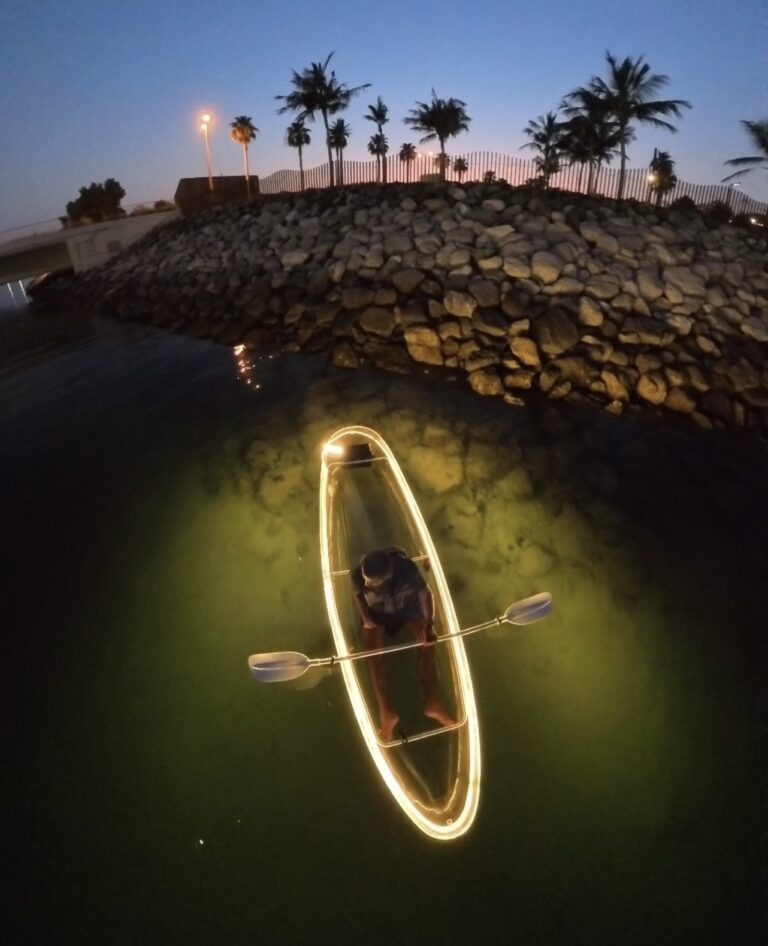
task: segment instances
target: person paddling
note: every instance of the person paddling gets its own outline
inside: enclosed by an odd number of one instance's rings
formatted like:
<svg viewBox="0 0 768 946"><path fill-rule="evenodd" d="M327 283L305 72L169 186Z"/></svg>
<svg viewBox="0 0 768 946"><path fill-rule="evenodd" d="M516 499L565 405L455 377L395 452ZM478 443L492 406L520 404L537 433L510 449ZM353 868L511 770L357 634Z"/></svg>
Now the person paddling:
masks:
<svg viewBox="0 0 768 946"><path fill-rule="evenodd" d="M425 694L424 714L444 726L453 725L455 721L444 707L437 694L437 678L433 643L436 639L434 628L434 602L432 594L417 565L400 549L394 547L366 553L351 574L356 604L362 620L363 635L369 650L383 647L387 638L393 638L404 626L415 640L422 640L426 646L418 649L418 669ZM399 716L390 705L385 656L371 657L373 683L379 707L381 739L385 742L391 741Z"/></svg>

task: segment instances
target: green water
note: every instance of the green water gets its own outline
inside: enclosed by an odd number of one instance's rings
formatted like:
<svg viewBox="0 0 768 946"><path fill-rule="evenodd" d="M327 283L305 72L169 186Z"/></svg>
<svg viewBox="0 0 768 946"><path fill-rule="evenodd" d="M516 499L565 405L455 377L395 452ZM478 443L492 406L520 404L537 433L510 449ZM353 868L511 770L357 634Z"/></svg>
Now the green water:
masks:
<svg viewBox="0 0 768 946"><path fill-rule="evenodd" d="M380 943L663 944L764 943L765 688L767 452L755 445L542 403L516 411L435 379L329 372L322 362L283 357L238 368L230 349L102 323L0 323L0 483L3 499L2 624L5 644L7 861L12 875L6 923L21 943L125 944ZM554 594L556 613L542 625L477 637L467 644L479 707L484 767L479 815L468 837L443 846L419 834L391 800L366 755L337 675L304 679L315 687L257 685L247 674L248 653L283 648L321 655L330 649L319 574L317 521L318 451L324 434L345 423L369 423L388 437L428 520L464 625L491 617L515 599L546 589Z"/></svg>

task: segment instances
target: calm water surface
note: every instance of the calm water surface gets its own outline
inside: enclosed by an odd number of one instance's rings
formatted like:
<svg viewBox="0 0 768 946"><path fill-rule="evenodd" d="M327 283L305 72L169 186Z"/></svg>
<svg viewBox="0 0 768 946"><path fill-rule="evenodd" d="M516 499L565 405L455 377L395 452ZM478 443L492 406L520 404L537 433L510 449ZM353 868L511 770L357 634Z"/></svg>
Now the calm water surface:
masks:
<svg viewBox="0 0 768 946"><path fill-rule="evenodd" d="M403 943L642 944L764 944L765 656L768 542L766 452L754 445L544 404L518 412L433 379L329 372L322 362L287 357L238 366L230 349L106 323L0 315L0 486L2 490L2 567L7 813L12 831L7 852L18 942L90 944ZM304 678L312 687L256 685L245 664L250 652L293 648L316 656L330 651L319 573L317 521L318 449L324 434L346 422L374 425L390 440L428 519L464 624L491 617L517 598L545 589L555 596L556 614L544 624L467 642L480 712L484 767L480 810L470 835L441 846L417 833L390 799L364 751L339 676Z"/></svg>

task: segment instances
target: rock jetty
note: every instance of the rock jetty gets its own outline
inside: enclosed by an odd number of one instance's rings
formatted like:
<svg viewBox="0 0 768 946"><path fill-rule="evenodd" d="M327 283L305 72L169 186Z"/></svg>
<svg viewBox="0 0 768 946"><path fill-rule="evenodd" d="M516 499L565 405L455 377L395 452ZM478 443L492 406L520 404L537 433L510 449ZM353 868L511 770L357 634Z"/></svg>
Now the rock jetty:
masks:
<svg viewBox="0 0 768 946"><path fill-rule="evenodd" d="M217 209L163 226L103 267L84 275L75 291L110 316L148 322L180 332L258 350L327 352L334 365L353 369L366 360L390 371L407 372L427 366L462 373L475 392L520 405L532 389L553 397L587 401L616 414L632 404L687 415L701 427L733 426L768 432L768 241L760 228L747 230L728 225L712 228L701 215L555 192L545 193L498 184L427 184L360 187L280 196Z"/></svg>

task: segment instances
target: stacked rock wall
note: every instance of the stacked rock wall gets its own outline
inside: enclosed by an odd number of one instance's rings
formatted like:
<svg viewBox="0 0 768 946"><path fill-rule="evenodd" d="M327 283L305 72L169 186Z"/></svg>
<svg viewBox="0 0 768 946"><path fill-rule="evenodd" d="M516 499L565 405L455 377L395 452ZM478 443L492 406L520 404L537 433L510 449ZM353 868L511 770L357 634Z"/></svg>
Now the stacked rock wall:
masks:
<svg viewBox="0 0 768 946"><path fill-rule="evenodd" d="M108 314L166 325L174 330L259 349L328 351L336 366L354 367L367 359L386 369L406 372L419 365L442 366L464 373L474 390L518 405L527 390L539 389L552 397L588 399L615 413L632 403L688 414L701 426L730 424L768 431L768 274L765 238L760 230L748 231L729 226L712 229L698 216L559 193L542 194L500 185L428 185L371 186L284 196L216 210L165 226L81 283L81 296L97 300Z"/></svg>

